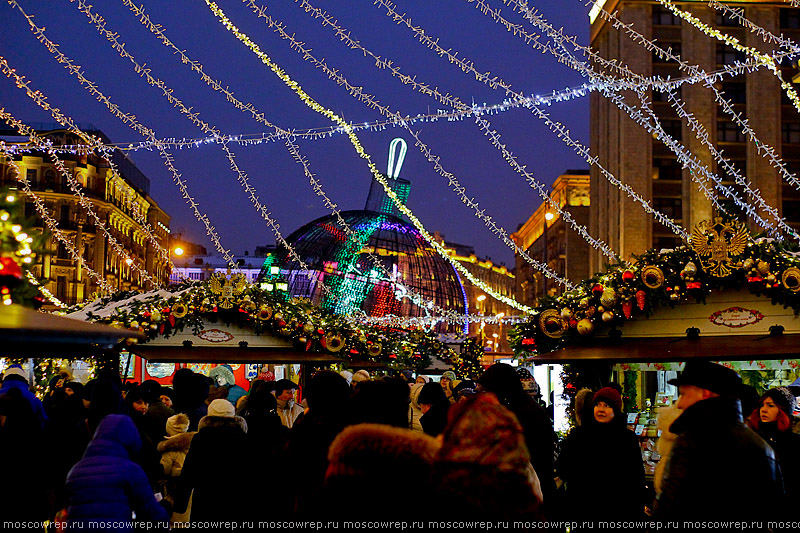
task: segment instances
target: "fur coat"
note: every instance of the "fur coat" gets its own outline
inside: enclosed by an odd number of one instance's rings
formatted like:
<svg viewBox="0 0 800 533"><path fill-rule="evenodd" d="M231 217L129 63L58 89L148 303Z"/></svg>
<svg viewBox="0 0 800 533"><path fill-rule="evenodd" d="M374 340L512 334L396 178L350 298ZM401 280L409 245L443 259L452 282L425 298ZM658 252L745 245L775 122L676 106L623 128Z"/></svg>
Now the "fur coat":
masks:
<svg viewBox="0 0 800 533"><path fill-rule="evenodd" d="M161 463L164 469L164 473L167 478L180 476L187 453L193 437L197 432L179 433L162 441L158 444L157 449L161 454Z"/></svg>
<svg viewBox="0 0 800 533"><path fill-rule="evenodd" d="M661 434L656 443L656 448L661 458L656 466L654 477L654 483L656 494L661 493L661 484L666 464L678 435L669 431L670 426L680 415L683 411L672 405L659 408L657 418L657 428L661 430Z"/></svg>

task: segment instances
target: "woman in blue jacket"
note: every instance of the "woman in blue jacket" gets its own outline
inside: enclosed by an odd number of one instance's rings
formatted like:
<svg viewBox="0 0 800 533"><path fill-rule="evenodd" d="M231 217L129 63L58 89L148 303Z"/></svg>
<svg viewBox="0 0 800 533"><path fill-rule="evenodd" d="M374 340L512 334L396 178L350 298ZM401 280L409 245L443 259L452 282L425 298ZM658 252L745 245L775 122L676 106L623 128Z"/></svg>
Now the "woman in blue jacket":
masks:
<svg viewBox="0 0 800 533"><path fill-rule="evenodd" d="M67 498L68 530L83 531L95 529L106 531L124 531L133 529L132 515L135 511L136 520L156 522L162 527L170 520L166 509L157 502L147 477L141 467L131 458L140 452L142 444L138 431L131 418L125 415L109 414L102 419L82 458L69 472L66 483ZM90 522L98 522L94 527Z"/></svg>

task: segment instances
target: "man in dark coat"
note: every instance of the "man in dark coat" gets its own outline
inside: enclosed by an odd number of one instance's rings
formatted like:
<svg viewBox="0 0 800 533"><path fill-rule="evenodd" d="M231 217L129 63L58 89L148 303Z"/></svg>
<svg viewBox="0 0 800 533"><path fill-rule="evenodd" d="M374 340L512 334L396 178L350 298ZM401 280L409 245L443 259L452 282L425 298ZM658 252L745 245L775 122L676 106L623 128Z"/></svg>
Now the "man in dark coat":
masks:
<svg viewBox="0 0 800 533"><path fill-rule="evenodd" d="M778 516L779 507L782 501L783 485L774 452L764 440L743 424L740 402L737 396L742 380L735 371L713 363L702 361L689 361L681 376L668 382L679 387L677 407L685 411L671 424L670 431L678 435L666 464L661 493L656 500L654 518L661 520L743 519L747 520Z"/></svg>

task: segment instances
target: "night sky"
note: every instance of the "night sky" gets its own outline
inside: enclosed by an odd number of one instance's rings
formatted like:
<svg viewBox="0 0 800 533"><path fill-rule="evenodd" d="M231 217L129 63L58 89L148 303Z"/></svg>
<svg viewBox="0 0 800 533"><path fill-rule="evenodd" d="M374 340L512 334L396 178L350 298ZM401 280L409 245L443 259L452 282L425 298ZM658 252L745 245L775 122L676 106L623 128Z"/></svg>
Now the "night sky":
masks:
<svg viewBox="0 0 800 533"><path fill-rule="evenodd" d="M332 122L310 109L217 21L203 0L137 1L175 44L244 102L251 102L268 120L286 129L329 128ZM584 83L580 75L526 44L465 0L398 1L396 9L461 58L473 61L478 72L492 72L526 95L541 95ZM20 0L20 4L105 95L162 138L202 138L206 135L168 102L160 90L147 84L80 12L78 0ZM480 204L510 234L531 215L542 199L502 158L470 117L454 122L417 123L411 127ZM386 9L367 0L334 1L313 0L311 4L326 11L368 50L393 62L402 72L469 104L499 103L506 97L502 90L491 89L421 44L407 27L393 22ZM439 231L450 241L473 245L480 256L513 265L513 252L495 236L464 205L399 126L376 131L359 131L359 138L379 169L385 173L389 141L400 135L410 144L400 176L413 182L408 204L429 231ZM107 20L106 29L116 32L125 49L174 91L173 95L225 134L255 134L272 131L228 103L143 26L120 0L95 3L91 11ZM117 144L142 142L143 137L116 118L78 83L35 38L21 12L2 1L0 13L5 25L0 37L0 54L56 107L83 125L92 124ZM236 254L275 242L274 235L250 203L219 145L205 144L196 148L171 151L190 191L218 231L224 246ZM393 110L408 116L446 110L445 106L403 84L361 52L345 47L330 29L301 9L301 1L257 2L321 60ZM312 190L301 169L281 142L244 146L230 145L240 166L286 236L306 222L330 213ZM293 50L240 0L223 0L218 3L236 25L320 103L355 124L380 120L383 116L359 102ZM588 166L527 109L515 109L487 117L508 148L537 179L549 186L566 169ZM343 134L322 140L297 140L300 150L332 200L342 209L363 209L372 177ZM195 219L156 151L138 150L130 156L151 181L151 195L172 218L172 230L213 250L202 225ZM588 43L588 10L580 0L531 1L552 24ZM0 81L0 106L27 123L55 122L7 78ZM588 145L588 96L547 107L553 118L566 124L573 136ZM538 30L498 0L487 0L489 5L532 34Z"/></svg>

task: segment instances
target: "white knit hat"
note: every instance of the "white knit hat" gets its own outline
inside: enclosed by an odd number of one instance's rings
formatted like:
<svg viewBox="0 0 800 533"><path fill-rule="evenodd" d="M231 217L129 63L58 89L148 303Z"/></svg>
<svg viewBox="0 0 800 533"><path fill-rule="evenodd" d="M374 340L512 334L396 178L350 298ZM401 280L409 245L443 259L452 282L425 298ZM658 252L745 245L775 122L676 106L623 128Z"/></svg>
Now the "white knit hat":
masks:
<svg viewBox="0 0 800 533"><path fill-rule="evenodd" d="M207 416L234 417L235 415L235 407L228 400L224 399L217 399L213 401L208 407Z"/></svg>
<svg viewBox="0 0 800 533"><path fill-rule="evenodd" d="M24 378L26 381L28 378L28 376L20 365L14 364L5 369L3 376L4 379L9 376L14 375Z"/></svg>
<svg viewBox="0 0 800 533"><path fill-rule="evenodd" d="M352 381L358 383L356 382L368 381L371 379L370 375L366 370L360 369L362 370L358 370L354 375L353 373Z"/></svg>
<svg viewBox="0 0 800 533"><path fill-rule="evenodd" d="M345 370L343 370L338 373L347 380L347 381L349 385L352 381L353 377L353 373L349 371Z"/></svg>
<svg viewBox="0 0 800 533"><path fill-rule="evenodd" d="M187 415L182 413L179 413L168 418L166 424L166 433L169 438L178 434L184 433L188 430L189 424L189 419Z"/></svg>

